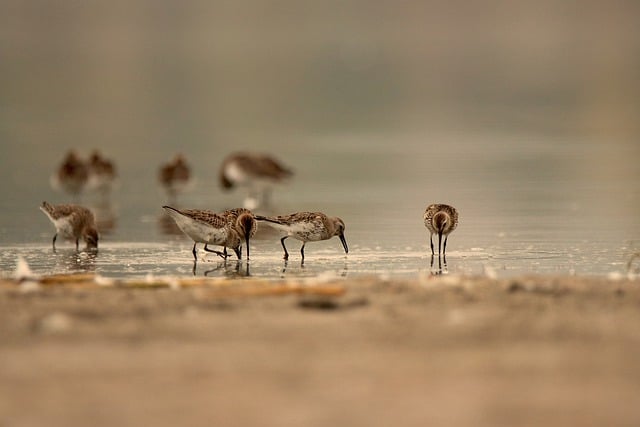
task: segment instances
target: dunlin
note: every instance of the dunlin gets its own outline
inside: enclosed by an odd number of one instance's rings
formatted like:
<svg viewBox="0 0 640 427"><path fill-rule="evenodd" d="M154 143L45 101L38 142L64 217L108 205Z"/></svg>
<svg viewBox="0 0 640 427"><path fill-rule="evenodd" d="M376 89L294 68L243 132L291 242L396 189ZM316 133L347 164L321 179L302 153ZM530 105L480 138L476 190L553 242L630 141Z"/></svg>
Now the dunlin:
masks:
<svg viewBox="0 0 640 427"><path fill-rule="evenodd" d="M83 238L86 243L88 248L97 248L99 239L94 216L90 210L82 206L76 205L52 205L44 201L40 208L49 218L56 228L56 233L53 238L53 249L55 250L56 239L59 234L63 237L71 240L75 240L77 251L79 243L79 239Z"/></svg>
<svg viewBox="0 0 640 427"><path fill-rule="evenodd" d="M442 248L442 254L445 255L448 235L455 230L458 224L458 212L454 207L444 204L431 204L426 209L423 217L424 219L424 223L430 233L430 243L433 256L434 254L434 247L432 237L434 233L438 235L438 253L440 256L441 250L442 237L444 236L444 244Z"/></svg>
<svg viewBox="0 0 640 427"><path fill-rule="evenodd" d="M253 209L259 206L267 206L269 202L269 195L272 187L276 184L281 183L291 176L293 172L272 157L267 155L241 152L232 154L225 158L220 168L219 175L220 186L225 190L229 190L235 187L246 187L248 194L244 202L246 208Z"/></svg>
<svg viewBox="0 0 640 427"><path fill-rule="evenodd" d="M161 166L159 170L159 179L160 183L167 193L170 200L174 200L177 195L178 194L186 190L192 183L191 170L185 159L181 154L177 154L171 161Z"/></svg>
<svg viewBox="0 0 640 427"><path fill-rule="evenodd" d="M88 168L84 161L71 149L56 171L51 177L50 182L54 190L66 192L75 196L79 195L84 189L88 179Z"/></svg>
<svg viewBox="0 0 640 427"><path fill-rule="evenodd" d="M116 170L112 161L103 157L96 149L91 155L88 164L88 179L87 188L98 191L98 192L107 193L111 190L116 178Z"/></svg>
<svg viewBox="0 0 640 427"><path fill-rule="evenodd" d="M255 234L256 222L252 213L243 209L232 210L219 213L207 210L189 209L178 209L168 206L162 206L165 210L174 220L183 233L190 237L195 242L192 251L195 260L197 260L196 243L205 243L204 251L215 253L223 258L227 258L227 247L233 249L237 257L241 260L241 246L244 240L247 245L247 260L249 256L249 239ZM223 246L223 252L209 249L208 244Z"/></svg>
<svg viewBox="0 0 640 427"><path fill-rule="evenodd" d="M307 242L326 240L334 236L339 236L346 254L348 251L348 247L344 236L345 224L339 217L329 217L323 213L319 212L299 212L288 215L271 217L256 215L257 220L264 221L271 226L286 234L281 239L281 243L284 250L284 259L287 260L289 255L284 242L286 238L292 237L303 242L301 249L302 261L304 261L304 247Z"/></svg>

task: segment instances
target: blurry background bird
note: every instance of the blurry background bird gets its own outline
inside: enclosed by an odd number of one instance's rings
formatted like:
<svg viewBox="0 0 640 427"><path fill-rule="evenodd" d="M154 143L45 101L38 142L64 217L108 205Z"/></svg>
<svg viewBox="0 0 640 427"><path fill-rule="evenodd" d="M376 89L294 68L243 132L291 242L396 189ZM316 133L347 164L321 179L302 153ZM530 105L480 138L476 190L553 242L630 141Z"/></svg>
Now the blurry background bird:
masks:
<svg viewBox="0 0 640 427"><path fill-rule="evenodd" d="M255 209L259 207L268 207L270 203L270 195L273 187L284 182L293 175L292 171L276 159L268 155L256 153L239 152L228 155L222 163L219 173L219 184L225 190L230 190L236 187L244 187L247 193L243 203L246 209Z"/></svg>
<svg viewBox="0 0 640 427"><path fill-rule="evenodd" d="M193 185L193 181L191 173L191 169L189 165L182 154L176 154L172 160L162 165L159 170L159 181L161 185L166 192L169 203L176 204L176 200L178 195L190 189Z"/></svg>

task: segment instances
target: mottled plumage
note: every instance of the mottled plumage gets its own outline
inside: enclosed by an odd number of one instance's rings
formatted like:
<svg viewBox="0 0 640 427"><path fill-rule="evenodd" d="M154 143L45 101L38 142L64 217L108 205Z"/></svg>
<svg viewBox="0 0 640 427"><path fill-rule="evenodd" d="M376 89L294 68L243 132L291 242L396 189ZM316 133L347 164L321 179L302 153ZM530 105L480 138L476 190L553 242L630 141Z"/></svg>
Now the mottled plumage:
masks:
<svg viewBox="0 0 640 427"><path fill-rule="evenodd" d="M427 207L423 216L425 225L430 233L430 240L432 255L434 255L434 247L432 239L433 234L437 234L439 239L439 255L441 252L442 235L445 237L442 249L442 254L446 254L446 247L448 236L451 232L455 230L458 224L458 212L454 207L444 204L432 204Z"/></svg>
<svg viewBox="0 0 640 427"><path fill-rule="evenodd" d="M248 195L245 201L247 207L254 208L262 204L268 204L268 194L272 186L282 182L291 176L292 172L275 159L267 155L252 153L239 152L231 154L224 159L221 165L219 173L219 179L220 185L224 190L229 190L237 186L242 187L246 187L248 191Z"/></svg>
<svg viewBox="0 0 640 427"><path fill-rule="evenodd" d="M289 255L284 242L287 237L292 237L303 242L301 250L302 259L304 262L304 247L307 242L326 240L334 236L339 237L346 253L348 253L348 247L344 236L345 224L339 217L329 217L323 213L319 212L299 212L288 215L267 217L257 215L254 217L258 220L267 222L270 226L286 234L281 239L281 243L284 250L284 259L288 259Z"/></svg>
<svg viewBox="0 0 640 427"><path fill-rule="evenodd" d="M189 209L178 209L168 206L162 206L182 231L194 241L192 253L197 261L196 248L196 243L204 243L206 251L215 253L224 258L227 258L226 247L233 249L239 260L241 257L241 246L244 239L247 245L247 258L249 258L249 239L255 234L256 222L251 211L237 209L218 213L209 210ZM223 252L208 249L208 244L224 246Z"/></svg>
<svg viewBox="0 0 640 427"><path fill-rule="evenodd" d="M56 233L53 238L53 245L54 251L57 237L59 234L66 239L75 240L76 246L78 250L79 239L83 238L89 248L97 248L99 238L93 213L88 209L82 206L76 205L52 205L44 201L40 208L49 218L56 228Z"/></svg>

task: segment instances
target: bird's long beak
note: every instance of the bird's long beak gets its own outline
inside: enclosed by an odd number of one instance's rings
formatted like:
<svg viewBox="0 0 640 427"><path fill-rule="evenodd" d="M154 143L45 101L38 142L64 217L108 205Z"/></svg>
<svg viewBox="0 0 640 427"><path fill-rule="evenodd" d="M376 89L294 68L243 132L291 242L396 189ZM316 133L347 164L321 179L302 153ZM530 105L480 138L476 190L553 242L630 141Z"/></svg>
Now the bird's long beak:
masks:
<svg viewBox="0 0 640 427"><path fill-rule="evenodd" d="M344 248L346 254L347 253L348 255L348 248L347 243L345 239L344 234L340 234L339 237Z"/></svg>
<svg viewBox="0 0 640 427"><path fill-rule="evenodd" d="M245 238L246 242L247 254L247 260L249 260L249 242L250 238L249 235L246 235Z"/></svg>

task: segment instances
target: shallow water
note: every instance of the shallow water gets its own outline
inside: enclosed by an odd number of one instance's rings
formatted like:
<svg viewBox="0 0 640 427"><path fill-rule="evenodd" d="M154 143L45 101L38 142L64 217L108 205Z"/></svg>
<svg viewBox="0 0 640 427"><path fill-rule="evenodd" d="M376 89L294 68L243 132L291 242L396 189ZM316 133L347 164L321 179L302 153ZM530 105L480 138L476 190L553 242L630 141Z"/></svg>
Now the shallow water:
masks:
<svg viewBox="0 0 640 427"><path fill-rule="evenodd" d="M527 273L597 275L625 273L627 259L640 250L640 116L637 6L588 8L576 15L557 5L536 16L535 25L512 25L539 9L523 3L500 4L501 14L488 7L466 13L456 3L418 3L404 9L382 3L370 8L315 3L311 14L306 7L266 8L258 1L237 8L199 2L149 9L147 2L133 1L122 7L100 10L95 5L12 7L0 15L2 53L0 115L0 274L11 274L20 255L39 273L94 270L104 275L192 274L191 244L172 230L161 208L167 201L157 184L157 167L181 151L198 179L191 192L180 197L180 206L220 210L241 205L242 194L222 192L217 184L217 167L229 151L250 150L272 153L295 170L294 180L275 192L270 214L320 210L344 219L350 251L346 259L337 240L308 244L305 268L299 266L296 242L289 243L293 257L285 270L277 236L265 234L253 243L249 274L263 277L374 274L407 276L431 272L427 233L421 217L427 204L450 203L460 211L460 227L449 237L446 273L510 275ZM77 201L93 207L101 223L102 239L97 257L76 255L68 243L53 254L50 247L53 228L37 208L43 200L58 204L75 200L50 188L48 178L71 147L86 157L94 148L116 161L120 186L105 203L89 195ZM246 263L237 268L231 263L208 274L221 276L247 273ZM198 276L217 267L217 260L209 258L195 269Z"/></svg>
<svg viewBox="0 0 640 427"><path fill-rule="evenodd" d="M307 244L305 266L300 266L299 241L286 240L291 256L285 265L278 236L264 225L251 244L251 262L223 261L201 250L194 274L215 277L240 277L248 275L266 278L363 275L408 276L439 273L503 276L534 273L592 275L625 274L627 260L639 247L640 226L637 215L640 196L638 171L624 165L609 173L593 176L571 150L599 150L598 145L590 147L584 142L563 142L559 150L549 141L507 149L507 141L451 142L446 147L451 151L430 156L436 143L403 142L402 149L383 141L376 145L352 135L349 139L325 140L323 147L308 152L282 151L279 157L296 168L295 180L276 192L270 212L287 213L299 210L319 210L344 218L350 251L345 257L338 239ZM32 194L26 192L3 211L0 268L5 275L14 270L18 257L23 256L36 273L94 271L105 276L194 275L191 243L178 232L160 207L165 202L151 172L142 179L121 185L96 212L104 227L99 253L76 252L73 244L60 241L54 254L50 243L54 228L37 208L40 200L59 201L66 198L53 192L43 178ZM428 233L422 222L423 210L431 202L448 202L460 210L460 225L449 237L446 263L431 262ZM242 193L223 194L216 186L214 176L199 179L194 191L182 196L181 205L219 210L242 204ZM83 201L90 206L99 206L89 195ZM474 151L474 146L481 147L482 154Z"/></svg>

